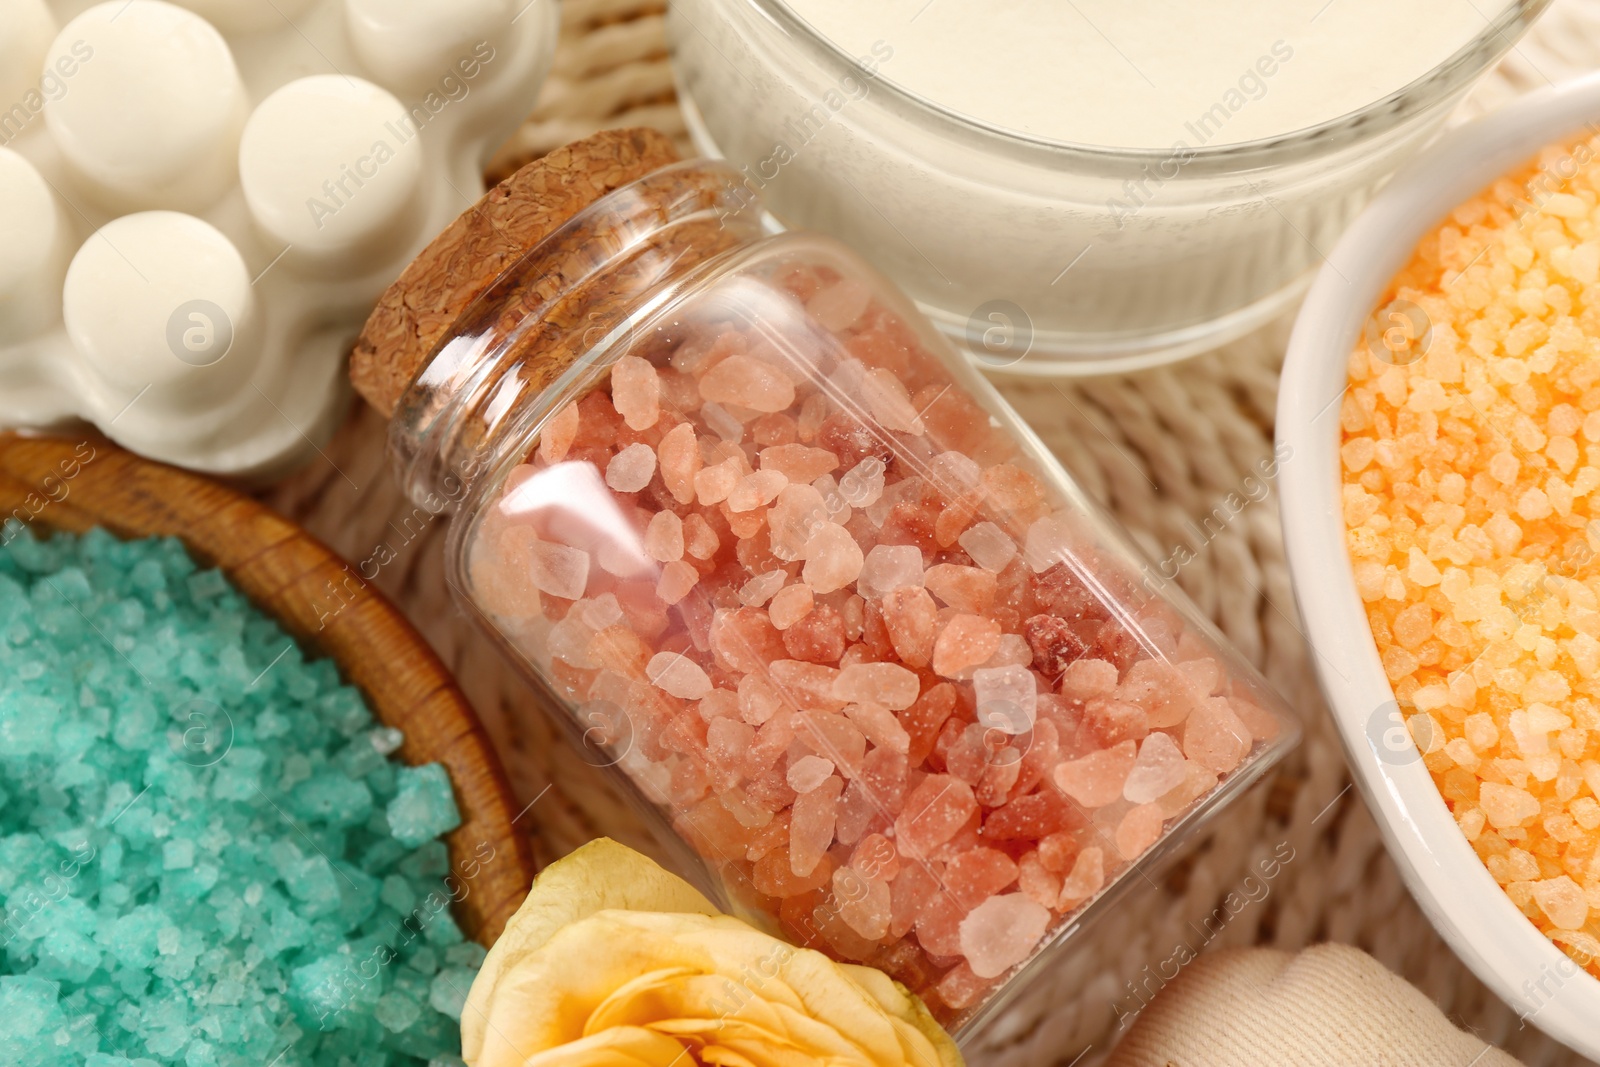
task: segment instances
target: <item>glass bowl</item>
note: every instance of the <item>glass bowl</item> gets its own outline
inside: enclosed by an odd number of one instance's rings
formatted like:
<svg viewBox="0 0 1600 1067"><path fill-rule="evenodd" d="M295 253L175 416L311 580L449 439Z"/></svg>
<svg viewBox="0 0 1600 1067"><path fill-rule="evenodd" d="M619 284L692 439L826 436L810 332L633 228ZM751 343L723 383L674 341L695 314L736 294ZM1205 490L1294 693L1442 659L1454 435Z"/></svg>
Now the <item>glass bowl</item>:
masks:
<svg viewBox="0 0 1600 1067"><path fill-rule="evenodd" d="M1268 320L1296 301L1339 234L1388 176L1437 131L1458 99L1521 35L1550 0L1514 0L1446 61L1410 84L1356 111L1302 130L1268 139L1190 149L1180 161L1171 149L1115 149L1032 138L967 118L906 90L820 35L781 0L680 0L669 7L668 25L680 95L697 148L730 160L780 223L829 233L849 243L902 287L937 326L988 369L1035 375L1084 374L1156 365L1206 351ZM1125 182L1150 182L1152 170L1167 177L1137 210L1112 212L1107 204L1127 197Z"/></svg>

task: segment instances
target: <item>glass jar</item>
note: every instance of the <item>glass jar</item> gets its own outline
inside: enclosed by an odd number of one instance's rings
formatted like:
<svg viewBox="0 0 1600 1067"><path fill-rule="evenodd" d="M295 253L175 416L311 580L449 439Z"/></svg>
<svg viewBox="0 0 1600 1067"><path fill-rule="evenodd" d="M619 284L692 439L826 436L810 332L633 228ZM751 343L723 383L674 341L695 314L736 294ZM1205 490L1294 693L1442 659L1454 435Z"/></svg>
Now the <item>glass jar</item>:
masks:
<svg viewBox="0 0 1600 1067"><path fill-rule="evenodd" d="M989 369L1033 375L1092 374L1150 366L1207 351L1262 324L1294 305L1342 230L1388 177L1434 135L1466 90L1515 43L1550 0L1524 0L1488 5L1481 32L1418 80L1349 114L1279 136L1231 144L1208 140L1211 131L1174 122L1173 143L1157 148L1120 148L1047 139L979 121L897 84L897 52L906 42L894 37L855 55L821 33L785 0L681 0L668 8L668 30L680 99L698 150L728 159L781 223L845 239L904 289L933 324ZM1387 48L1384 26L1372 26L1369 48ZM1093 107L1092 101L1063 101L1062 108Z"/></svg>
<svg viewBox="0 0 1600 1067"><path fill-rule="evenodd" d="M696 879L725 907L834 957L880 967L922 996L949 1027L974 1026L1140 870L1156 863L1291 746L1299 730L1276 696L1175 589L1162 582L1012 411L884 279L834 240L802 233L763 237L757 204L724 165L699 160L660 168L593 201L526 250L453 321L400 399L391 426L391 452L413 500L456 507L447 547L451 585L542 693L588 760L614 767Z"/></svg>

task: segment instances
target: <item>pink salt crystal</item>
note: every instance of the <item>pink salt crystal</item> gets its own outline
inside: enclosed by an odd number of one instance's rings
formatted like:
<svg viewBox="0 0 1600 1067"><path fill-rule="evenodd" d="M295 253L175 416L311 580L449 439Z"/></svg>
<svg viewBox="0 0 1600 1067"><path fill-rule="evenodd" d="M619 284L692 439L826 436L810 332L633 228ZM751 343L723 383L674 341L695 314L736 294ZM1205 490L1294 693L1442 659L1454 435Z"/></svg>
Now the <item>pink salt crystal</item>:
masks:
<svg viewBox="0 0 1600 1067"><path fill-rule="evenodd" d="M839 492L853 508L866 508L876 504L882 496L885 488L885 476L886 468L883 460L875 456L869 456L860 461L838 480ZM881 525L881 517L876 524Z"/></svg>
<svg viewBox="0 0 1600 1067"><path fill-rule="evenodd" d="M712 505L724 501L744 477L747 465L741 457L731 457L719 463L702 468L693 478L697 501L702 505Z"/></svg>
<svg viewBox="0 0 1600 1067"><path fill-rule="evenodd" d="M1141 806L1155 801L1182 783L1187 776L1187 762L1177 743L1167 733L1155 732L1146 737L1140 745L1138 756L1124 784L1123 795L1128 800Z"/></svg>
<svg viewBox="0 0 1600 1067"><path fill-rule="evenodd" d="M799 794L791 808L790 869L794 875L802 877L810 875L817 867L833 840L838 800L844 788L844 782L836 776L830 776L812 790Z"/></svg>
<svg viewBox="0 0 1600 1067"><path fill-rule="evenodd" d="M783 705L782 697L771 681L759 674L751 673L741 678L738 684L738 694L741 718L755 726L769 721Z"/></svg>
<svg viewBox="0 0 1600 1067"><path fill-rule="evenodd" d="M856 279L841 279L818 290L806 303L806 311L824 328L834 332L841 332L853 326L866 311L871 299L871 292L868 286Z"/></svg>
<svg viewBox="0 0 1600 1067"><path fill-rule="evenodd" d="M663 436L658 446L658 454L663 483L678 503L685 504L695 499L694 478L703 465L693 427L685 422L675 426Z"/></svg>
<svg viewBox="0 0 1600 1067"><path fill-rule="evenodd" d="M738 718L740 711L739 697L733 691L718 688L710 690L699 700L698 711L701 718L708 723L717 718Z"/></svg>
<svg viewBox="0 0 1600 1067"><path fill-rule="evenodd" d="M909 750L909 736L894 714L886 707L878 703L862 702L848 705L844 710L846 715L862 732L873 745L903 754Z"/></svg>
<svg viewBox="0 0 1600 1067"><path fill-rule="evenodd" d="M615 594L608 593L595 598L576 602L568 615L575 615L587 626L596 631L606 628L622 620L623 612Z"/></svg>
<svg viewBox="0 0 1600 1067"><path fill-rule="evenodd" d="M958 451L945 451L934 457L928 464L928 479L946 495L955 496L980 485L982 469L970 456Z"/></svg>
<svg viewBox="0 0 1600 1067"><path fill-rule="evenodd" d="M969 614L957 614L946 623L936 639L932 660L933 670L939 675L953 677L970 668L979 666L989 659L999 647L1001 632L1000 624L993 619Z"/></svg>
<svg viewBox="0 0 1600 1067"><path fill-rule="evenodd" d="M983 664L984 668L998 668L1010 666L1027 667L1033 662L1034 657L1026 639L1017 634L1003 633L995 653Z"/></svg>
<svg viewBox="0 0 1600 1067"><path fill-rule="evenodd" d="M632 430L641 431L654 425L660 416L660 382L656 369L644 359L632 355L621 357L613 366L611 373L611 391L613 406Z"/></svg>
<svg viewBox="0 0 1600 1067"><path fill-rule="evenodd" d="M809 754L799 758L790 765L786 774L786 780L789 786L798 793L808 793L820 786L834 771L834 765L830 760L814 755Z"/></svg>
<svg viewBox="0 0 1600 1067"><path fill-rule="evenodd" d="M1042 938L1050 922L1052 912L1020 892L989 898L972 910L960 924L960 942L962 950L974 974L980 978L996 978L1028 957Z"/></svg>
<svg viewBox="0 0 1600 1067"><path fill-rule="evenodd" d="M946 893L938 891L920 902L915 924L918 942L930 956L959 956L961 952L959 929L961 920L966 917L966 911Z"/></svg>
<svg viewBox="0 0 1600 1067"><path fill-rule="evenodd" d="M1220 775L1230 772L1242 761L1252 747L1251 734L1223 697L1210 697L1199 702L1184 724L1183 749L1188 758L1211 772Z"/></svg>
<svg viewBox="0 0 1600 1067"><path fill-rule="evenodd" d="M672 511L662 511L655 514L647 525L644 537L644 548L651 558L663 563L680 560L684 552L684 533L682 520Z"/></svg>
<svg viewBox="0 0 1600 1067"><path fill-rule="evenodd" d="M778 691L788 703L805 710L840 711L846 702L833 695L833 685L840 671L828 666L790 659L779 659L771 662L768 668L768 674Z"/></svg>
<svg viewBox="0 0 1600 1067"><path fill-rule="evenodd" d="M1070 872L1064 880L1061 894L1056 909L1064 912L1076 907L1100 891L1104 884L1104 852L1099 846L1092 846L1083 849L1078 855Z"/></svg>
<svg viewBox="0 0 1600 1067"><path fill-rule="evenodd" d="M761 470L771 470L781 473L791 482L809 484L839 467L839 460L835 454L824 449L798 444L784 444L763 448L758 456Z"/></svg>
<svg viewBox="0 0 1600 1067"><path fill-rule="evenodd" d="M920 683L916 673L899 664L885 663L861 663L842 668L833 685L833 695L839 700L851 703L875 703L893 710L909 708L919 695Z"/></svg>
<svg viewBox="0 0 1600 1067"><path fill-rule="evenodd" d="M949 840L978 809L971 786L949 775L931 774L921 780L906 798L904 806L895 824L897 840L904 855L918 855Z"/></svg>
<svg viewBox="0 0 1600 1067"><path fill-rule="evenodd" d="M719 547L718 537L707 521L700 514L691 514L683 523L685 551L694 558L702 560L709 560L715 555Z"/></svg>
<svg viewBox="0 0 1600 1067"><path fill-rule="evenodd" d="M887 430L918 435L925 433L925 424L911 400L905 385L894 373L884 368L875 368L866 371L860 384L860 395L867 405L877 423Z"/></svg>
<svg viewBox="0 0 1600 1067"><path fill-rule="evenodd" d="M1194 801L1211 792L1218 783L1218 776L1190 760L1185 766L1185 779L1167 793L1160 797L1157 802L1165 818L1172 818L1184 812Z"/></svg>
<svg viewBox="0 0 1600 1067"><path fill-rule="evenodd" d="M909 667L920 668L928 666L932 656L937 628L937 607L932 597L924 589L902 587L886 595L882 600L881 613L884 625L896 655Z"/></svg>
<svg viewBox="0 0 1600 1067"><path fill-rule="evenodd" d="M646 667L646 677L659 688L673 696L690 700L698 700L711 690L711 682L705 671L691 659L679 653L671 652L659 652L652 657Z"/></svg>
<svg viewBox="0 0 1600 1067"><path fill-rule="evenodd" d="M1035 573L1041 573L1060 563L1067 563L1070 567L1074 554L1073 547L1076 540L1070 517L1063 513L1038 519L1028 528L1023 548L1024 559Z"/></svg>
<svg viewBox="0 0 1600 1067"><path fill-rule="evenodd" d="M1177 668L1195 699L1216 695L1220 692L1223 675L1221 667L1215 660L1208 658L1196 658L1177 664Z"/></svg>
<svg viewBox="0 0 1600 1067"><path fill-rule="evenodd" d="M650 446L642 443L635 443L619 451L608 463L605 476L606 485L619 492L638 492L648 485L656 470L656 454Z"/></svg>
<svg viewBox="0 0 1600 1067"><path fill-rule="evenodd" d="M1042 906L1053 909L1060 895L1062 881L1061 876L1045 867L1038 850L1025 853L1018 862L1019 875L1018 879L1019 889L1031 899Z"/></svg>
<svg viewBox="0 0 1600 1067"><path fill-rule="evenodd" d="M943 891L926 863L916 862L902 862L899 871L891 883L892 905L889 935L897 938L906 936L917 921L926 902Z"/></svg>
<svg viewBox="0 0 1600 1067"><path fill-rule="evenodd" d="M888 882L895 878L900 868L900 858L891 841L881 833L872 833L862 837L851 854L850 865L865 878Z"/></svg>
<svg viewBox="0 0 1600 1067"><path fill-rule="evenodd" d="M968 528L958 539L958 543L978 565L986 570L997 573L1005 569L1017 551L1015 541L993 522L983 521Z"/></svg>
<svg viewBox="0 0 1600 1067"><path fill-rule="evenodd" d="M828 512L822 495L812 486L792 483L782 489L767 514L772 552L781 559L792 560L801 558L807 543L813 532L828 520Z"/></svg>
<svg viewBox="0 0 1600 1067"><path fill-rule="evenodd" d="M946 864L944 878L946 888L964 907L973 908L1012 884L1018 876L1018 868L1015 862L1002 851L986 847L979 847L961 853Z"/></svg>
<svg viewBox="0 0 1600 1067"><path fill-rule="evenodd" d="M581 669L591 669L601 666L600 662L590 654L590 645L597 628L588 626L573 613L569 612L568 616L557 622L552 626L546 638L546 649L552 657Z"/></svg>
<svg viewBox="0 0 1600 1067"><path fill-rule="evenodd" d="M1150 732L1146 714L1139 705L1118 699L1096 698L1087 702L1082 720L1085 733L1103 748L1127 740L1140 741Z"/></svg>
<svg viewBox="0 0 1600 1067"><path fill-rule="evenodd" d="M774 626L781 631L787 629L811 612L814 606L814 595L809 585L797 584L782 588L772 598L768 606L769 616Z"/></svg>
<svg viewBox="0 0 1600 1067"><path fill-rule="evenodd" d="M1235 696L1229 701L1230 706L1254 738L1261 740L1272 740L1278 735L1281 725L1276 717L1250 700Z"/></svg>
<svg viewBox="0 0 1600 1067"><path fill-rule="evenodd" d="M973 683L978 723L989 729L996 729L1006 734L1017 735L1026 733L1032 729L1036 716L1037 693L1033 673L1023 666L1011 665L999 668L983 668L973 672Z"/></svg>
<svg viewBox="0 0 1600 1067"><path fill-rule="evenodd" d="M948 1007L958 1011L970 1006L990 987L991 982L977 977L964 961L949 971L940 979L935 987L940 999Z"/></svg>
<svg viewBox="0 0 1600 1067"><path fill-rule="evenodd" d="M575 600L582 597L587 584L591 561L588 553L565 545L541 541L533 541L526 545L524 560L528 575L535 588L552 596Z"/></svg>
<svg viewBox="0 0 1600 1067"><path fill-rule="evenodd" d="M1193 705L1193 699L1182 666L1174 666L1157 659L1145 659L1132 664L1117 691L1117 696L1122 700L1134 703L1144 709L1147 725L1153 729L1172 727L1182 722L1188 715Z"/></svg>
<svg viewBox="0 0 1600 1067"><path fill-rule="evenodd" d="M947 605L961 612L972 614L986 614L993 605L997 586L995 575L982 569L951 564L940 564L928 569L925 576L925 585L932 594Z"/></svg>
<svg viewBox="0 0 1600 1067"><path fill-rule="evenodd" d="M742 585L737 595L740 603L753 607L764 605L779 590L783 588L788 576L783 570L773 570L758 575Z"/></svg>
<svg viewBox="0 0 1600 1067"><path fill-rule="evenodd" d="M807 539L803 552L804 564L801 577L814 593L825 594L843 588L856 580L863 566L863 554L859 545L845 528L833 522L823 522Z"/></svg>
<svg viewBox="0 0 1600 1067"><path fill-rule="evenodd" d="M1079 659L1069 665L1062 675L1059 691L1061 695L1070 699L1084 701L1115 692L1119 673L1114 664L1101 659Z"/></svg>
<svg viewBox="0 0 1600 1067"><path fill-rule="evenodd" d="M1093 752L1079 759L1060 763L1052 776L1059 789L1084 807L1097 808L1110 804L1121 798L1126 780L1136 760L1138 745L1132 741L1126 741L1110 748Z"/></svg>
<svg viewBox="0 0 1600 1067"><path fill-rule="evenodd" d="M775 368L759 359L741 354L733 354L715 365L700 379L699 390L703 400L721 404L733 404L760 412L779 412L789 407L795 400L795 388L793 382Z"/></svg>
<svg viewBox="0 0 1600 1067"><path fill-rule="evenodd" d="M878 545L866 553L858 581L858 591L864 598L877 599L897 589L921 587L924 576L922 552L916 547L911 545Z"/></svg>
<svg viewBox="0 0 1600 1067"><path fill-rule="evenodd" d="M656 588L657 596L667 605L676 605L692 590L699 580L699 572L689 563L680 560L664 564Z"/></svg>
<svg viewBox="0 0 1600 1067"><path fill-rule="evenodd" d="M744 432L744 424L733 412L717 403L706 403L701 407L700 412L707 426L725 442L736 444L743 440Z"/></svg>
<svg viewBox="0 0 1600 1067"><path fill-rule="evenodd" d="M1164 818L1158 805L1154 803L1144 803L1129 809L1120 820L1115 833L1115 845L1122 859L1129 862L1141 855L1160 839L1164 826Z"/></svg>
<svg viewBox="0 0 1600 1067"><path fill-rule="evenodd" d="M777 470L760 470L746 476L736 484L727 497L728 508L734 512L747 512L769 504L788 483L786 476Z"/></svg>
<svg viewBox="0 0 1600 1067"><path fill-rule="evenodd" d="M888 931L892 907L890 887L887 882L867 879L851 867L840 867L833 874L833 895L838 907L839 916L854 931L871 942L883 939Z"/></svg>
<svg viewBox="0 0 1600 1067"><path fill-rule="evenodd" d="M579 428L580 413L576 402L569 402L548 419L541 429L538 455L547 465L564 461Z"/></svg>
<svg viewBox="0 0 1600 1067"><path fill-rule="evenodd" d="M737 783L740 765L755 736L755 728L734 718L718 717L710 722L707 729L707 754L716 769L731 777L730 785Z"/></svg>

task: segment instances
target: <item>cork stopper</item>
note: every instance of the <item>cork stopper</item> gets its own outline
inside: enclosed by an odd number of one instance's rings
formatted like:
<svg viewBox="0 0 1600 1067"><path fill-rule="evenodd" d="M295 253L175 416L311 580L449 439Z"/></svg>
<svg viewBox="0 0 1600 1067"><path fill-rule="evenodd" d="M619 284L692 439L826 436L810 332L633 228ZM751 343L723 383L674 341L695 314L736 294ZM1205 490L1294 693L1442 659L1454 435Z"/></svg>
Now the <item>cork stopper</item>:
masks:
<svg viewBox="0 0 1600 1067"><path fill-rule="evenodd" d="M440 233L409 265L380 298L355 344L349 372L355 389L386 417L392 414L440 340L470 303L535 244L597 199L679 159L668 137L648 128L607 130L562 147L527 165L496 186Z"/></svg>

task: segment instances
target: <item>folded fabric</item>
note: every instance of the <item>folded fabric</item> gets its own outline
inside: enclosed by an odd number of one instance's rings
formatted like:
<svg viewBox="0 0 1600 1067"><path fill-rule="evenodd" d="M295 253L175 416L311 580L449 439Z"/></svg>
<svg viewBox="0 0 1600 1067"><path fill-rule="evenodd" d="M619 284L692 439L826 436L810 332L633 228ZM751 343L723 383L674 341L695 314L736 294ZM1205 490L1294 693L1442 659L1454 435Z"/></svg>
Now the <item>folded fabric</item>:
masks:
<svg viewBox="0 0 1600 1067"><path fill-rule="evenodd" d="M1107 1067L1285 1067L1348 1067L1354 1063L1400 1067L1521 1067L1515 1058L1454 1027L1428 998L1368 955L1348 946L1327 944L1294 954L1270 949L1238 949L1204 955L1190 963L1137 1016L1107 1062Z"/></svg>

